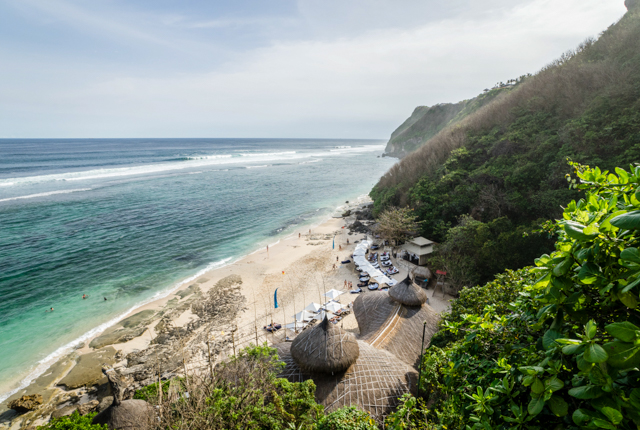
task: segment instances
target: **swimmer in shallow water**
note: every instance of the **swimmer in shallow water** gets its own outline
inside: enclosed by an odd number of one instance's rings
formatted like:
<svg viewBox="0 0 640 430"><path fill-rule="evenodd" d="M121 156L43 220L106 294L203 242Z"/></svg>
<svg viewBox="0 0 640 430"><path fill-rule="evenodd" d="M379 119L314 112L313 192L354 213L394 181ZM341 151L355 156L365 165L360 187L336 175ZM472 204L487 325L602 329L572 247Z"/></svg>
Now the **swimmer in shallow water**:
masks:
<svg viewBox="0 0 640 430"><path fill-rule="evenodd" d="M107 301L107 299L108 298L104 297L104 301Z"/></svg>
<svg viewBox="0 0 640 430"><path fill-rule="evenodd" d="M50 310L44 311L47 312L53 312L54 310L53 306L52 308L51 306Z"/></svg>
<svg viewBox="0 0 640 430"><path fill-rule="evenodd" d="M83 294L82 299L86 299L87 298L86 294Z"/></svg>

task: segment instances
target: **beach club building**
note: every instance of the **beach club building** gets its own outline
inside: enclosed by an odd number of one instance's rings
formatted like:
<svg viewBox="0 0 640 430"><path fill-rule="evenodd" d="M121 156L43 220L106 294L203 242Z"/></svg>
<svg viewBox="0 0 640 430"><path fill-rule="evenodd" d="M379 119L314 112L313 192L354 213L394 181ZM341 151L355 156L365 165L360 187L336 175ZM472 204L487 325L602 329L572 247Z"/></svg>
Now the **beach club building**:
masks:
<svg viewBox="0 0 640 430"><path fill-rule="evenodd" d="M416 237L405 242L401 247L403 251L402 258L416 265L421 266L426 265L428 255L432 253L434 242L422 237Z"/></svg>

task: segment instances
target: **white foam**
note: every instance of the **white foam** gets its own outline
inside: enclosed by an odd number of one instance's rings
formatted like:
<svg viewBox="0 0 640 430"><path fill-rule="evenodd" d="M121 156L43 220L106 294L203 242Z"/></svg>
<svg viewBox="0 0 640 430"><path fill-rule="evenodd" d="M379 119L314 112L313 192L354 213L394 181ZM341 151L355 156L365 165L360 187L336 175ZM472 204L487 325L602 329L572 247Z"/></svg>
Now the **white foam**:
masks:
<svg viewBox="0 0 640 430"><path fill-rule="evenodd" d="M245 168L249 169L256 168L260 168L269 167L269 165L259 165L255 166L248 166Z"/></svg>
<svg viewBox="0 0 640 430"><path fill-rule="evenodd" d="M232 257L231 257L212 263L192 276L177 283L171 287L157 293L146 300L132 307L126 311L104 323L88 331L79 337L68 343L60 347L43 359L38 362L35 367L20 383L18 387L10 391L0 394L0 403L27 386L46 371L55 361L73 350L75 346L90 339L128 316L141 307L154 301L167 297L184 285L193 281L209 271L223 267L231 263Z"/></svg>
<svg viewBox="0 0 640 430"><path fill-rule="evenodd" d="M12 201L16 200L43 197L60 194L65 194L77 192L87 191L91 191L91 188L81 188L83 189L64 190L54 191L42 193L28 195L8 198L0 199L0 202Z"/></svg>
<svg viewBox="0 0 640 430"><path fill-rule="evenodd" d="M250 159L265 162L284 160L310 159L331 156L336 156L366 152L382 151L385 145L364 145L356 147L345 147L341 149L331 149L320 152L302 152L296 151L253 153L244 153L239 156L232 156L228 154L223 154L179 161L138 166L98 169L85 171L14 178L0 180L0 186L7 186L31 184L35 183L61 181L77 181L118 177L153 174L162 172L189 169L197 169L210 166L243 163Z"/></svg>

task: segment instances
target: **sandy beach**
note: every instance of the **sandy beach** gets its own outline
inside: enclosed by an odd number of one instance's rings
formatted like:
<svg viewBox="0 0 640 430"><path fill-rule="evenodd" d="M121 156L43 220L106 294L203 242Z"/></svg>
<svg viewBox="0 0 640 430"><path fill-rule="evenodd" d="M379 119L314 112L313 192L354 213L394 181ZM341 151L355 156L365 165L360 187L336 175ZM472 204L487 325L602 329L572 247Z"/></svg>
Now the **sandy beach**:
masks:
<svg viewBox="0 0 640 430"><path fill-rule="evenodd" d="M149 367L162 368L158 356L182 348L181 355L167 358L163 363L182 364L183 368L196 369L206 365L211 358L211 341L215 344L214 359L220 361L250 344L274 344L296 336L292 330L284 328L273 334L262 328L274 321L283 325L294 322L294 316L312 302L322 305L329 301L324 292L334 289L344 292L336 299L346 310L357 296L345 288L345 282L359 283L353 263L340 264L350 258L357 243L366 238L365 234L352 232L347 228L356 218L331 218L312 228L301 229L267 248L261 249L227 266L209 271L166 297L140 307L117 324L100 333L57 362L27 387L17 392L3 403L0 412L0 426L16 428L13 411L6 408L7 403L26 394L42 394L49 413L66 410L88 401L96 403L106 394L101 365L130 367L134 386L144 385L162 373ZM214 318L205 317L196 309L205 302L213 306L224 298L230 298L231 302L222 304L220 313ZM347 314L338 323L345 329L359 333L354 314ZM431 297L430 304L438 313L447 309L451 298ZM401 271L393 277L401 281L408 272L399 267ZM274 303L274 295L277 288L278 309ZM148 360L152 353L156 356L154 364Z"/></svg>

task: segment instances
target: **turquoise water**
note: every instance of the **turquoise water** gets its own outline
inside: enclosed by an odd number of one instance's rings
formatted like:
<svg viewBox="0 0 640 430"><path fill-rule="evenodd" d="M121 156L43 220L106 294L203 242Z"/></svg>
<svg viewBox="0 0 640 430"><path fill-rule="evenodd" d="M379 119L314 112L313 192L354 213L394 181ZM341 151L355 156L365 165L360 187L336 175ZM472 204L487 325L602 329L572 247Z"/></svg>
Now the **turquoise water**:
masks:
<svg viewBox="0 0 640 430"><path fill-rule="evenodd" d="M0 399L47 367L48 363L97 330L101 330L137 306L162 295L206 269L227 264L302 227L326 219L338 205L367 193L394 160L379 157L384 141L239 139L117 139L113 140L0 140Z"/></svg>

